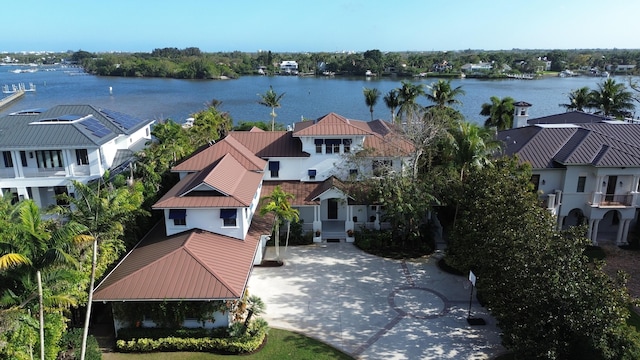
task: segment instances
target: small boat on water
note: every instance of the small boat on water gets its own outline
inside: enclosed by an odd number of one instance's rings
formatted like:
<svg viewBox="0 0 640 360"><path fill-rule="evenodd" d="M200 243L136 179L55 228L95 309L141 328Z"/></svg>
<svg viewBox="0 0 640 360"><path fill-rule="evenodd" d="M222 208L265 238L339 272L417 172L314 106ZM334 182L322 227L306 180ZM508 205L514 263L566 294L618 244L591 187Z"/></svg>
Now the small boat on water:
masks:
<svg viewBox="0 0 640 360"><path fill-rule="evenodd" d="M370 70L366 70L365 75L367 77L372 77L377 75Z"/></svg>

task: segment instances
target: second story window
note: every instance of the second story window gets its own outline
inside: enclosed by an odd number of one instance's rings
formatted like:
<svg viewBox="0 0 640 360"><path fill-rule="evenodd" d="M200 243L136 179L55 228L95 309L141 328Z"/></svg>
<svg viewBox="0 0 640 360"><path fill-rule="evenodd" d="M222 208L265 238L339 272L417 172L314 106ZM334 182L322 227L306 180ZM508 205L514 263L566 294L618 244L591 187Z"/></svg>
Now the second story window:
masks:
<svg viewBox="0 0 640 360"><path fill-rule="evenodd" d="M3 153L4 167L8 168L12 168L13 167L13 163L12 156L10 151L3 151Z"/></svg>
<svg viewBox="0 0 640 360"><path fill-rule="evenodd" d="M186 226L186 209L170 209L169 212L169 219L173 219L174 226Z"/></svg>
<svg viewBox="0 0 640 360"><path fill-rule="evenodd" d="M581 193L585 191L586 177L587 176L580 176L578 179L577 188L576 192L577 192Z"/></svg>
<svg viewBox="0 0 640 360"><path fill-rule="evenodd" d="M28 165L26 151L20 151L20 153L21 163L23 167L27 167Z"/></svg>
<svg viewBox="0 0 640 360"><path fill-rule="evenodd" d="M322 153L322 149L324 141L323 139L316 139L314 140L315 144L315 151L317 154L321 154Z"/></svg>
<svg viewBox="0 0 640 360"><path fill-rule="evenodd" d="M531 182L534 186L534 191L538 191L539 188L540 176L539 174L535 174L531 176Z"/></svg>
<svg viewBox="0 0 640 360"><path fill-rule="evenodd" d="M350 152L351 140L352 139L342 139L343 143L344 153L348 153Z"/></svg>
<svg viewBox="0 0 640 360"><path fill-rule="evenodd" d="M278 178L279 176L280 161L269 161L268 164L268 170L269 168L271 178Z"/></svg>
<svg viewBox="0 0 640 360"><path fill-rule="evenodd" d="M339 139L327 139L325 140L326 148L326 153L329 154L336 153L334 154L339 154L340 152L340 148L341 140Z"/></svg>
<svg viewBox="0 0 640 360"><path fill-rule="evenodd" d="M59 168L63 167L62 154L61 150L43 150L39 151L36 151L36 157L38 168Z"/></svg>
<svg viewBox="0 0 640 360"><path fill-rule="evenodd" d="M88 153L87 149L77 149L75 150L76 154L76 161L77 165L89 165Z"/></svg>
<svg viewBox="0 0 640 360"><path fill-rule="evenodd" d="M237 225L237 209L221 209L220 212L220 216L223 221L223 227L236 227Z"/></svg>

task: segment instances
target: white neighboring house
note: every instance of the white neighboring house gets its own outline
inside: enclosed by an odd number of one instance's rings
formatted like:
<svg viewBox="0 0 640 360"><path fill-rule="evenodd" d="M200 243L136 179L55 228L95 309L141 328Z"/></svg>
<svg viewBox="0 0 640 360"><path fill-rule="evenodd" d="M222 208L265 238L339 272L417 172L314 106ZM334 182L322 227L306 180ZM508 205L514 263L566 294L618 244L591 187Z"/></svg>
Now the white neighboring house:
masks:
<svg viewBox="0 0 640 360"><path fill-rule="evenodd" d="M335 175L359 177L371 176L377 171L400 171L410 158L412 145L396 135L394 126L381 120L369 121L351 120L331 112L316 120L296 123L291 131L266 132L255 128L245 132L232 132L222 140L202 148L172 168L181 180L152 207L164 212L164 221L149 232L96 288L93 300L97 302L155 301L191 301L236 300L243 296L253 265L261 263L265 246L272 229L272 217L256 216L261 198L270 194L277 185L296 196L291 205L299 210L306 231L321 231L314 241L330 239L353 241L346 232L360 226L380 227L380 206L363 203L349 197ZM369 150L360 165L352 167L345 159L365 149ZM206 323L207 327L229 325L228 311L226 316L217 313L215 323ZM190 319L184 326L203 326ZM114 318L116 331L125 324ZM148 320L144 326L154 326Z"/></svg>
<svg viewBox="0 0 640 360"><path fill-rule="evenodd" d="M533 168L532 182L545 201L547 207L558 219L558 229L578 224L588 224L588 236L594 245L607 242L621 245L627 244L630 225L638 221L640 168L640 125L575 111L528 120L529 125L499 132L498 137L505 145L504 152L508 155L517 155L521 161L530 163Z"/></svg>
<svg viewBox="0 0 640 360"><path fill-rule="evenodd" d="M84 183L100 177L108 170L116 172L127 166L131 160L134 152L143 148L146 142L151 139L150 127L154 120L142 120L117 112L88 105L61 105L48 109L34 109L15 112L0 118L0 149L3 158L0 164L0 186L3 194L8 194L16 200L33 199L39 207L44 208L56 204L56 195L63 193L73 193L71 179Z"/></svg>
<svg viewBox="0 0 640 360"><path fill-rule="evenodd" d="M287 75L297 75L298 73L298 63L295 61L282 61L279 66L280 68L280 74Z"/></svg>

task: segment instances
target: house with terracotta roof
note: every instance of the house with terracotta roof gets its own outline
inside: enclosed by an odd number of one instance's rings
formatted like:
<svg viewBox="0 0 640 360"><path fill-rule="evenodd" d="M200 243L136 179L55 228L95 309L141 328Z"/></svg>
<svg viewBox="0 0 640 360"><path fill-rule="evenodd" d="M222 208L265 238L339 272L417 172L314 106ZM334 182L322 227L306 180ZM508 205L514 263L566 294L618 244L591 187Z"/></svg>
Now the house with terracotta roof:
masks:
<svg viewBox="0 0 640 360"><path fill-rule="evenodd" d="M143 120L114 111L87 105L61 105L48 109L33 109L14 112L0 118L0 148L3 158L0 164L0 186L3 195L7 194L17 201L23 199L32 199L41 209L57 203L56 195L64 193L73 194L72 180L86 183L104 175L108 169L112 175L127 168L135 152L143 148L146 142L151 139L150 127L154 120Z"/></svg>
<svg viewBox="0 0 640 360"><path fill-rule="evenodd" d="M348 119L333 112L315 120L296 123L291 131L266 132L255 128L245 132L232 132L225 138L200 149L171 169L180 176L180 181L153 205L153 209L164 212L164 221L147 234L95 289L94 302L159 301L224 301L240 299L245 291L252 267L262 261L266 242L271 234L273 217L256 216L261 198L270 194L277 185L285 191L294 194L293 207L299 210L305 231L320 231L313 241L333 239L340 241L354 241L346 232L360 226L381 227L379 206L362 202L349 196L344 183L337 178L372 176L376 171L401 171L409 159L413 145L399 137L391 124L378 120L369 122ZM215 322L204 326L225 326L229 324L228 315L217 314ZM348 160L366 153L356 167ZM203 326L192 319L184 326ZM125 325L116 318L116 330ZM147 319L144 326L154 326Z"/></svg>
<svg viewBox="0 0 640 360"><path fill-rule="evenodd" d="M640 176L640 125L633 123L606 118L598 115L575 111L528 120L528 125L499 132L498 137L504 144L504 154L517 155L521 161L530 163L533 169L532 183L545 201L545 206L558 218L558 229L578 224L588 224L588 236L594 245L605 242L621 245L627 244L629 229L637 220L640 203L638 196Z"/></svg>

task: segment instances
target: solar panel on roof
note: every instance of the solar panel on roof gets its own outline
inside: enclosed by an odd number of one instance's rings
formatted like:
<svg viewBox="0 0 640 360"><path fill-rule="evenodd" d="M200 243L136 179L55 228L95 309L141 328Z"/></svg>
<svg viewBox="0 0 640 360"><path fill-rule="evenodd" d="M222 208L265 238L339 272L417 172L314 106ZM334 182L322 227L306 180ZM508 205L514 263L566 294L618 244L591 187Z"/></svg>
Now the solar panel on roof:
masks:
<svg viewBox="0 0 640 360"><path fill-rule="evenodd" d="M116 123L123 129L127 130L136 126L141 122L141 120L126 114L114 111L102 109L101 112L104 114Z"/></svg>
<svg viewBox="0 0 640 360"><path fill-rule="evenodd" d="M87 130L91 131L93 135L99 138L101 138L112 133L112 132L96 119L92 117L89 117L81 122L85 127Z"/></svg>

